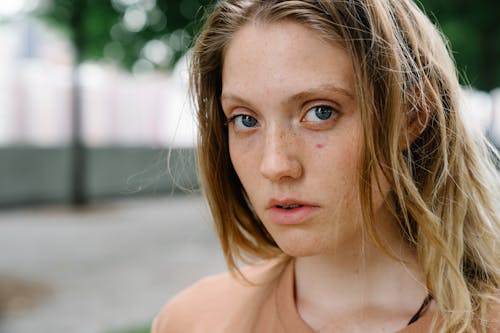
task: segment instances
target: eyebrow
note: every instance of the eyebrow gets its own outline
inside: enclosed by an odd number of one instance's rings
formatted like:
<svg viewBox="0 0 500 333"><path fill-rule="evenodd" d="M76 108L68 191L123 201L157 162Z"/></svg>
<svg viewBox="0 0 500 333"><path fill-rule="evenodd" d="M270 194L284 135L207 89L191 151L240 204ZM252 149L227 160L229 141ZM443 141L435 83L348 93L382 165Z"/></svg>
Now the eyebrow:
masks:
<svg viewBox="0 0 500 333"><path fill-rule="evenodd" d="M347 97L352 100L354 99L353 93L346 89L337 85L333 84L324 84L316 87L301 91L289 97L283 102L284 104L292 102L301 101L312 97L321 94L328 94L335 93L343 95ZM222 93L220 99L221 101L225 100L229 100L234 101L238 103L248 104L249 102L244 99L236 94L230 93Z"/></svg>
<svg viewBox="0 0 500 333"><path fill-rule="evenodd" d="M337 85L333 84L324 84L295 94L288 98L287 97L287 101L294 101L307 99L309 97L320 94L329 94L334 93L341 94L351 99L355 99L353 93L346 89Z"/></svg>

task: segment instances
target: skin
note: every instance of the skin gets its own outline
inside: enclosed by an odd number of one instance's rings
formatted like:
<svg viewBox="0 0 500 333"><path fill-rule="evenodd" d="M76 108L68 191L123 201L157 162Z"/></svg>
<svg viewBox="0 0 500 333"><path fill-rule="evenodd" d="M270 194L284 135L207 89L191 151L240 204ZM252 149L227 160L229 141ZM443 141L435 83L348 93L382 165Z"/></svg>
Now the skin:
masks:
<svg viewBox="0 0 500 333"><path fill-rule="evenodd" d="M355 96L353 66L348 54L340 45L321 39L317 33L293 22L269 23L253 23L245 25L234 36L225 53L222 77L223 85L221 101L228 123L230 158L253 208L267 229L284 252L296 258L295 271L296 302L299 313L306 323L317 331L368 332L393 332L404 327L426 295L414 252L401 238L395 222L384 203L390 189L386 182L381 182L381 191L374 189L375 223L383 238L395 253L405 264L388 256L363 235L361 209L358 198L359 162L363 144L363 127ZM295 203L302 204L297 208L287 210L280 208L283 203L290 205Z"/></svg>

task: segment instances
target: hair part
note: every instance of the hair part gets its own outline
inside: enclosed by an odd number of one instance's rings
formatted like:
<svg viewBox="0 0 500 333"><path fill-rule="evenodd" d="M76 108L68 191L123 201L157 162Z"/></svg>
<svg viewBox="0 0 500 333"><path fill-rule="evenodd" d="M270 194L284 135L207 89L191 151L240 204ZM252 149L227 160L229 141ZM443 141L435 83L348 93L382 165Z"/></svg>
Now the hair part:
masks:
<svg viewBox="0 0 500 333"><path fill-rule="evenodd" d="M460 89L454 64L444 38L415 4L408 0L361 0L345 1L323 0L310 1L304 0L230 0L218 2L208 17L193 49L191 68L191 88L198 110L199 141L198 156L201 180L229 268L238 274L237 261L278 257L283 254L253 211L229 158L228 135L220 101L224 52L236 32L246 24L259 22L271 24L276 22L293 21L318 32L325 39L341 43L352 58L356 85L356 95L364 130L364 148L361 159L359 190L365 231L382 249L386 249L373 224L372 187L380 182L376 170L380 170L392 187L392 201L388 203L399 221L402 234L417 250L419 262L425 275L427 288L435 300L442 316L441 332L486 332L487 304L498 303L500 269L499 240L500 231L499 210L499 176L490 158L499 156L484 138L470 135L459 114Z"/></svg>

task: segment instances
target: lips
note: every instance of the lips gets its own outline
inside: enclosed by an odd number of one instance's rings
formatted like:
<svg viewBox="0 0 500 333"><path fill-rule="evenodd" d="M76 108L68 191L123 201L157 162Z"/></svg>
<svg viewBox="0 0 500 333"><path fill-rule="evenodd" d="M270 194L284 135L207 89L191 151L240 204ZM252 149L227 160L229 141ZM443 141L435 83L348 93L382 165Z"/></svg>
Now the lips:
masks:
<svg viewBox="0 0 500 333"><path fill-rule="evenodd" d="M281 199L281 200L272 198L274 199L269 200L269 201L266 207L268 209L275 207L286 209L290 209L296 208L300 206L318 206L299 199L288 198L286 199Z"/></svg>
<svg viewBox="0 0 500 333"><path fill-rule="evenodd" d="M291 205L278 205L276 206L277 208L286 209L286 210L298 208L304 206L300 204L293 204Z"/></svg>
<svg viewBox="0 0 500 333"><path fill-rule="evenodd" d="M277 224L285 225L296 224L306 223L319 208L319 206L314 204L294 199L285 199L283 200L271 199L268 203L267 207L268 215L271 221Z"/></svg>

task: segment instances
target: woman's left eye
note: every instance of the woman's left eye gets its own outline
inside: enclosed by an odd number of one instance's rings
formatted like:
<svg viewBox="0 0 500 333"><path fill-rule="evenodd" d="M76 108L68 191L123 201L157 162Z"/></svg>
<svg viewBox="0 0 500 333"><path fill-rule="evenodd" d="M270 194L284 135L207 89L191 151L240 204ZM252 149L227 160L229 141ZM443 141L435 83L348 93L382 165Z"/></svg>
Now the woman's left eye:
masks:
<svg viewBox="0 0 500 333"><path fill-rule="evenodd" d="M312 122L319 122L324 121L332 117L336 112L331 106L325 105L319 105L313 107L307 111L303 119L303 121Z"/></svg>

